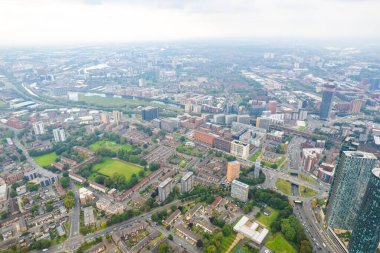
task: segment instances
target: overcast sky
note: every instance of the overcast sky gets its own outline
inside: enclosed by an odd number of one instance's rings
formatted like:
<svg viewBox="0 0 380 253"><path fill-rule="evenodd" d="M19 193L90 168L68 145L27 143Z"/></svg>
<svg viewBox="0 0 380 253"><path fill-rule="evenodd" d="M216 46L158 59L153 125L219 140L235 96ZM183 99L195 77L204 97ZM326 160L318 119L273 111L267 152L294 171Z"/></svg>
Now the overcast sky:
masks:
<svg viewBox="0 0 380 253"><path fill-rule="evenodd" d="M380 37L380 0L375 0L0 0L0 45L44 45L110 42L191 40L195 39L244 38L319 38L323 39L366 38L373 40Z"/></svg>

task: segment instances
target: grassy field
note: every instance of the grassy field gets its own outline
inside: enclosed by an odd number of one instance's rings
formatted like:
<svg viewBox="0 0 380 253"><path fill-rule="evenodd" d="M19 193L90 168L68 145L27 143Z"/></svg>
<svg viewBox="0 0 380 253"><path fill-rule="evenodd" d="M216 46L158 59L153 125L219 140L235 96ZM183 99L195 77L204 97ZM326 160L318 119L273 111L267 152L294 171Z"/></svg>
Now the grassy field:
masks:
<svg viewBox="0 0 380 253"><path fill-rule="evenodd" d="M266 167L271 167L275 164L277 169L285 160L286 159L285 156L282 156L278 158L275 163L268 162L266 161L261 161L262 164Z"/></svg>
<svg viewBox="0 0 380 253"><path fill-rule="evenodd" d="M265 244L266 247L273 251L277 253L297 253L297 251L284 237L281 233L277 233L275 234L270 236Z"/></svg>
<svg viewBox="0 0 380 253"><path fill-rule="evenodd" d="M257 219L257 221L263 224L268 228L269 228L271 224L275 221L279 213L279 211L274 209L270 207L267 207L267 209L272 213L268 216L267 216L262 213L261 214Z"/></svg>
<svg viewBox="0 0 380 253"><path fill-rule="evenodd" d="M255 152L249 159L250 161L255 162L261 154L261 150L259 150Z"/></svg>
<svg viewBox="0 0 380 253"><path fill-rule="evenodd" d="M129 144L125 145L121 145L116 143L112 141L104 140L100 140L89 146L89 148L94 151L96 151L102 148L105 148L110 150L116 152L122 149L123 149L126 151L130 151L132 150L132 146Z"/></svg>
<svg viewBox="0 0 380 253"><path fill-rule="evenodd" d="M299 177L300 179L309 183L313 184L317 184L312 178L308 176L301 173L300 172Z"/></svg>
<svg viewBox="0 0 380 253"><path fill-rule="evenodd" d="M230 236L224 237L223 237L220 248L222 250L220 251L218 252L226 252L229 248L232 243L235 239L236 236L233 232Z"/></svg>
<svg viewBox="0 0 380 253"><path fill-rule="evenodd" d="M301 186L300 184L299 188L299 192L301 197L304 197L309 198L314 196L318 193L312 189L308 188L309 187Z"/></svg>
<svg viewBox="0 0 380 253"><path fill-rule="evenodd" d="M95 165L94 164L93 171L94 171L100 174L102 174L111 177L115 173L119 173L124 175L127 181L131 180L132 174L136 174L139 178L138 173L144 169L140 166L135 164L126 162L118 159L107 158L102 161L102 162Z"/></svg>
<svg viewBox="0 0 380 253"><path fill-rule="evenodd" d="M279 190L285 194L290 195L291 195L291 183L289 181L279 178L276 182L276 186L278 189Z"/></svg>
<svg viewBox="0 0 380 253"><path fill-rule="evenodd" d="M143 100L137 100L129 99L114 97L89 96L87 96L83 95L85 94L79 94L79 101L82 101L86 103L86 104L102 106L115 108L116 107L125 107L134 108L140 106L153 106L161 108L166 108L166 105L158 103L145 101Z"/></svg>
<svg viewBox="0 0 380 253"><path fill-rule="evenodd" d="M55 153L56 152L52 152L44 155L38 156L33 157L33 158L39 166L43 166L42 167L51 165L58 157Z"/></svg>

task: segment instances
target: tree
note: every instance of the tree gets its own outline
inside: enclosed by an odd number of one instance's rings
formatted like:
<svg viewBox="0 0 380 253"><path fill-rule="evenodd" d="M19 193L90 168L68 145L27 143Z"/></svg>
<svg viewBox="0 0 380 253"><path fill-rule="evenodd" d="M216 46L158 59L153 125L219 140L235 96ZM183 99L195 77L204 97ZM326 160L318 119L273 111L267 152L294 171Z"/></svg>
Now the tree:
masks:
<svg viewBox="0 0 380 253"><path fill-rule="evenodd" d="M27 185L27 190L31 192L36 191L38 190L39 186L38 184L33 184L35 183L28 182Z"/></svg>
<svg viewBox="0 0 380 253"><path fill-rule="evenodd" d="M311 253L313 252L312 247L309 241L305 240L303 240L302 242L301 240L300 249L300 253Z"/></svg>
<svg viewBox="0 0 380 253"><path fill-rule="evenodd" d="M216 253L217 252L217 248L213 245L211 245L207 247L205 251L207 253Z"/></svg>
<svg viewBox="0 0 380 253"><path fill-rule="evenodd" d="M17 196L17 192L16 191L12 189L10 192L10 197L13 198Z"/></svg>
<svg viewBox="0 0 380 253"><path fill-rule="evenodd" d="M45 207L47 212L50 212L54 210L52 209L54 209L52 204L49 202L47 203L46 203Z"/></svg>
<svg viewBox="0 0 380 253"><path fill-rule="evenodd" d="M69 187L69 178L67 177L62 177L60 180L61 186L66 189L67 188Z"/></svg>
<svg viewBox="0 0 380 253"><path fill-rule="evenodd" d="M232 234L232 228L229 224L225 224L222 229L222 231L224 236L228 236Z"/></svg>
<svg viewBox="0 0 380 253"><path fill-rule="evenodd" d="M173 235L171 234L169 234L168 238L169 240L173 240Z"/></svg>
<svg viewBox="0 0 380 253"><path fill-rule="evenodd" d="M34 243L33 242L31 247L34 249L41 250L47 248L49 248L51 244L51 241L46 239L43 239L36 241Z"/></svg>
<svg viewBox="0 0 380 253"><path fill-rule="evenodd" d="M172 252L168 244L167 243L163 243L159 246L158 253L165 253Z"/></svg>
<svg viewBox="0 0 380 253"><path fill-rule="evenodd" d="M68 191L64 199L64 204L67 209L71 209L74 205L74 194L71 190L69 191Z"/></svg>
<svg viewBox="0 0 380 253"><path fill-rule="evenodd" d="M296 233L295 229L291 226L289 219L283 219L281 222L281 231L285 236L285 238L289 241L293 242L295 241Z"/></svg>
<svg viewBox="0 0 380 253"><path fill-rule="evenodd" d="M152 171L155 171L159 169L160 168L160 164L159 164L155 162L154 162L149 165L149 169Z"/></svg>
<svg viewBox="0 0 380 253"><path fill-rule="evenodd" d="M200 238L199 240L197 240L196 244L197 248L202 248L203 246L203 242Z"/></svg>
<svg viewBox="0 0 380 253"><path fill-rule="evenodd" d="M177 208L177 206L176 205L172 205L170 208L173 213Z"/></svg>
<svg viewBox="0 0 380 253"><path fill-rule="evenodd" d="M107 227L107 224L104 220L100 225L101 228L103 229Z"/></svg>

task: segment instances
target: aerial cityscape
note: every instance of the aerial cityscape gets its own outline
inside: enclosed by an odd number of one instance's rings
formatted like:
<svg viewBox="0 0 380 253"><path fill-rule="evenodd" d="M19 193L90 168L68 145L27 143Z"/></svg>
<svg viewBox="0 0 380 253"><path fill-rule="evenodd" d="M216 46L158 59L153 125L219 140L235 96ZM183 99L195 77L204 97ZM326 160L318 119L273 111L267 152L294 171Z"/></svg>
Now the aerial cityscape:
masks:
<svg viewBox="0 0 380 253"><path fill-rule="evenodd" d="M0 44L0 253L40 252L134 253L141 252L164 253L380 253L380 47L371 28L380 26L380 18L363 18L380 6L376 1L364 0L366 7L360 1L322 0L319 8L342 7L342 23L335 20L335 12L326 11L327 26L304 17L317 3L300 4L297 0L272 1L273 6L258 0L253 3L224 0L209 3L167 0L153 4L148 1L86 1L82 3L40 0L34 3L18 0L0 2L0 22L10 21L8 29L0 28L3 40ZM76 27L80 11L85 24L92 22L102 28L125 20L125 30L113 28L104 32L105 39L93 28ZM246 19L261 25L262 19L249 16L265 14L273 20L267 23L268 33L262 34L263 28L247 31ZM128 21L138 15L145 20L134 24L142 29L157 18L151 28L130 37L123 34L137 30ZM360 24L372 23L363 30L349 23L355 8L362 11ZM32 9L37 16L31 27L23 18L15 22L17 15L29 16ZM281 32L271 26L283 19L285 37L274 39ZM227 26L221 20L236 15L236 22ZM304 25L314 27L317 40L304 29ZM59 29L46 36L52 25ZM291 22L292 15L305 22ZM324 29L338 36L326 37ZM111 16L95 16L103 10ZM293 39L293 33L304 34ZM64 24L62 17L70 19Z"/></svg>

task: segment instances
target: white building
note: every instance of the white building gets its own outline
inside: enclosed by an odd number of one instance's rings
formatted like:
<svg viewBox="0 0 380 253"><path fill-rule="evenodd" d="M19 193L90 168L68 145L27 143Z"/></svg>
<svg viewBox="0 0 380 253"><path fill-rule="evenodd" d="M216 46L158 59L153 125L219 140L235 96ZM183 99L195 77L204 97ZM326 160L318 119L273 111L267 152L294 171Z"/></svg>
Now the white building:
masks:
<svg viewBox="0 0 380 253"><path fill-rule="evenodd" d="M193 172L188 172L182 177L181 182L181 193L185 193L190 191L193 187Z"/></svg>
<svg viewBox="0 0 380 253"><path fill-rule="evenodd" d="M4 184L0 185L0 204L4 203L7 199L7 186L4 182Z"/></svg>
<svg viewBox="0 0 380 253"><path fill-rule="evenodd" d="M53 130L53 134L55 142L64 142L66 139L65 130L61 128L58 128Z"/></svg>
<svg viewBox="0 0 380 253"><path fill-rule="evenodd" d="M170 177L160 183L158 187L159 199L161 202L165 201L167 197L168 197L171 192L173 188L172 181L174 180Z"/></svg>
<svg viewBox="0 0 380 253"><path fill-rule="evenodd" d="M38 122L33 123L33 129L35 134L37 135L41 135L45 133L44 124L44 123L40 121Z"/></svg>
<svg viewBox="0 0 380 253"><path fill-rule="evenodd" d="M232 181L231 190L231 197L236 198L241 201L246 202L247 202L248 198L249 189L249 185L248 185L236 180L234 180Z"/></svg>
<svg viewBox="0 0 380 253"><path fill-rule="evenodd" d="M231 142L231 147L230 151L232 155L245 159L247 159L249 156L250 145L247 143L241 141L235 140Z"/></svg>
<svg viewBox="0 0 380 253"><path fill-rule="evenodd" d="M244 216L237 222L238 223L234 226L233 230L243 235L247 238L254 242L257 246L261 246L268 234L269 234L269 230L263 226L256 222L251 222L248 217Z"/></svg>

